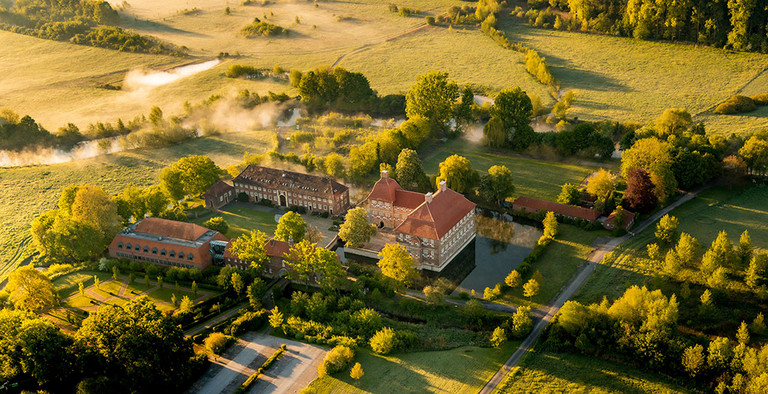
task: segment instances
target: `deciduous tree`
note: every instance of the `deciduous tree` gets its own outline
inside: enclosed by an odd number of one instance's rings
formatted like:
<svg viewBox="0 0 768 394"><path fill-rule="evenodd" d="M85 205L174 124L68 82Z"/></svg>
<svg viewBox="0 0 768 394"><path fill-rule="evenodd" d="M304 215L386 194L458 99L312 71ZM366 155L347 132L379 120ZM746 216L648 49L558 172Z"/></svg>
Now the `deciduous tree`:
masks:
<svg viewBox="0 0 768 394"><path fill-rule="evenodd" d="M505 331L504 329L500 327L496 327L493 332L491 336L490 341L493 347L498 349L507 340L507 336Z"/></svg>
<svg viewBox="0 0 768 394"><path fill-rule="evenodd" d="M561 187L561 191L556 201L561 204L574 205L578 204L581 199L581 193L576 185L570 183L566 183Z"/></svg>
<svg viewBox="0 0 768 394"><path fill-rule="evenodd" d="M359 247L369 241L371 237L376 234L376 227L368 223L368 215L364 208L360 207L347 210L344 223L340 226L339 233L339 237L351 247Z"/></svg>
<svg viewBox="0 0 768 394"><path fill-rule="evenodd" d="M287 241L291 240L296 243L297 243L303 240L307 230L307 225L299 213L290 211L282 215L278 223L274 238L278 240Z"/></svg>
<svg viewBox="0 0 768 394"><path fill-rule="evenodd" d="M428 187L428 180L421 161L418 156L417 152L414 150L405 148L401 151L398 156L395 168L395 175L398 182L402 187L411 190L422 190Z"/></svg>
<svg viewBox="0 0 768 394"><path fill-rule="evenodd" d="M664 244L669 245L674 242L677 235L677 230L679 222L677 218L668 214L659 220L656 227L655 236L658 241Z"/></svg>
<svg viewBox="0 0 768 394"><path fill-rule="evenodd" d="M415 261L408 251L404 246L397 244L387 244L378 255L381 259L379 260L378 265L384 275L397 281L406 287L408 287L417 274L415 267Z"/></svg>
<svg viewBox="0 0 768 394"><path fill-rule="evenodd" d="M523 294L524 296L529 298L529 301L531 301L532 297L536 296L539 292L540 285L539 284L535 279L531 279L523 285Z"/></svg>
<svg viewBox="0 0 768 394"><path fill-rule="evenodd" d="M453 105L458 97L458 87L455 82L449 80L447 73L433 71L417 77L417 82L412 86L406 95L406 113L409 118L420 117L427 119L431 124L434 131L444 130L446 123L452 115L453 111Z"/></svg>
<svg viewBox="0 0 768 394"><path fill-rule="evenodd" d="M650 176L646 170L642 168L636 168L629 171L627 177L627 186L624 197L625 206L638 213L648 213L656 207L658 200L654 192L655 187L651 180Z"/></svg>
<svg viewBox="0 0 768 394"><path fill-rule="evenodd" d="M250 263L250 267L260 272L268 261L268 257L264 248L267 238L266 234L258 230L252 230L250 233L242 235L232 242L231 247L231 251L233 255L240 259Z"/></svg>
<svg viewBox="0 0 768 394"><path fill-rule="evenodd" d="M8 282L6 289L10 294L9 299L15 308L35 312L41 311L55 306L58 302L58 298L54 290L51 280L45 275L28 264L19 268L14 271L9 275Z"/></svg>
<svg viewBox="0 0 768 394"><path fill-rule="evenodd" d="M481 177L480 186L478 190L480 196L486 200L500 205L509 197L511 197L515 189L511 172L506 166L495 165L489 168L488 173Z"/></svg>
<svg viewBox="0 0 768 394"><path fill-rule="evenodd" d="M439 175L437 179L438 186L440 181L446 181L447 186L453 190L460 193L472 193L479 180L477 172L473 170L470 161L464 157L454 154L439 164Z"/></svg>

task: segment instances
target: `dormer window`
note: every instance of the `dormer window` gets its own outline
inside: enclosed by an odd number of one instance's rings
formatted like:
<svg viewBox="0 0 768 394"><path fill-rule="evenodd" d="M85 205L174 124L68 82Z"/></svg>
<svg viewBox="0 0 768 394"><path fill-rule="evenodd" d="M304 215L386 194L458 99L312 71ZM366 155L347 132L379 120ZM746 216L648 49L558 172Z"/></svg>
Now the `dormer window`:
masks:
<svg viewBox="0 0 768 394"><path fill-rule="evenodd" d="M175 257L176 253L174 250L171 250L169 254L169 257Z"/></svg>
<svg viewBox="0 0 768 394"><path fill-rule="evenodd" d="M183 252L179 252L178 257L178 258L182 259L184 258L184 254Z"/></svg>
<svg viewBox="0 0 768 394"><path fill-rule="evenodd" d="M152 249L152 254L156 254L158 253L158 249L156 247Z"/></svg>
<svg viewBox="0 0 768 394"><path fill-rule="evenodd" d="M123 248L123 244L122 242L118 242L117 247L122 249Z"/></svg>
<svg viewBox="0 0 768 394"><path fill-rule="evenodd" d="M139 251L141 248L139 244L136 244L134 249L135 251Z"/></svg>
<svg viewBox="0 0 768 394"><path fill-rule="evenodd" d="M149 248L148 246L144 246L143 251L144 253L148 253L149 252Z"/></svg>

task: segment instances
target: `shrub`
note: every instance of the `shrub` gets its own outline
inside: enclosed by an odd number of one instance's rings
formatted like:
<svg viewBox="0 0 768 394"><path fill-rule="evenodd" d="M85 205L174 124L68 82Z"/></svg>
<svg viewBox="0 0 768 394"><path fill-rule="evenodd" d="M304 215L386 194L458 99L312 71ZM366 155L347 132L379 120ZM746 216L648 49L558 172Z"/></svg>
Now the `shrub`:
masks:
<svg viewBox="0 0 768 394"><path fill-rule="evenodd" d="M768 94L758 94L751 97L751 98L756 105L760 106L764 106L768 105Z"/></svg>
<svg viewBox="0 0 768 394"><path fill-rule="evenodd" d="M245 26L240 30L240 33L247 38L268 37L277 36L283 34L288 34L288 30L276 25L261 21L257 18L255 18L253 23Z"/></svg>
<svg viewBox="0 0 768 394"><path fill-rule="evenodd" d="M746 96L736 95L730 98L726 101L717 106L714 112L718 114L729 114L744 113L754 111L757 107L755 101L751 98Z"/></svg>
<svg viewBox="0 0 768 394"><path fill-rule="evenodd" d="M380 354L387 354L392 351L395 347L395 334L394 330L388 327L385 327L377 332L370 340L370 345L373 351Z"/></svg>
<svg viewBox="0 0 768 394"><path fill-rule="evenodd" d="M436 22L434 17L432 16L427 16L425 19L427 24L430 25L435 25Z"/></svg>
<svg viewBox="0 0 768 394"><path fill-rule="evenodd" d="M351 362L354 357L354 352L351 348L344 346L337 346L330 350L326 355L322 363L318 368L319 375L323 376L335 373L345 369L347 365Z"/></svg>
<svg viewBox="0 0 768 394"><path fill-rule="evenodd" d="M204 341L205 347L211 351L212 353L217 354L225 348L229 340L225 334L218 332L214 332L209 335Z"/></svg>
<svg viewBox="0 0 768 394"><path fill-rule="evenodd" d="M255 67L247 65L237 64L231 64L225 72L225 76L229 78L236 78L244 76L248 78L257 78L263 76L263 72L259 69Z"/></svg>

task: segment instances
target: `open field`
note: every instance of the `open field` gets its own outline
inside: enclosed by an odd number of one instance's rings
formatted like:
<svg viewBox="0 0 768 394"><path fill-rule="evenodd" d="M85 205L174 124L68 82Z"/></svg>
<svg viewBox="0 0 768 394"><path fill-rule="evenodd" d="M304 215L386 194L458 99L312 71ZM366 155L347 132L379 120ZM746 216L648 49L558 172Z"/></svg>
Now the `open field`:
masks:
<svg viewBox="0 0 768 394"><path fill-rule="evenodd" d="M576 98L570 114L588 120L613 120L645 122L655 119L667 108L686 108L691 114L700 114L742 90L747 94L767 93L768 55L753 53L738 53L717 49L639 40L603 35L575 33L535 28L516 18L502 18L502 27L511 39L538 50L547 60L553 75L561 84L563 89L576 89ZM706 120L713 132L731 132L768 126L768 112L762 111L740 116L722 116L709 113L694 117L695 121Z"/></svg>
<svg viewBox="0 0 768 394"><path fill-rule="evenodd" d="M29 227L34 217L47 210L54 208L58 201L60 189L72 184L94 184L104 187L108 193L117 193L130 184L142 187L157 183L157 175L162 168L187 155L203 153L210 156L219 166L224 167L239 162L244 152L261 153L271 148L272 131L230 133L212 137L202 138L176 145L158 148L127 151L63 164L0 169L0 185L8 197L0 203L1 224L4 229L0 244L0 280L7 274L9 269L15 266L33 250L31 244L27 245Z"/></svg>
<svg viewBox="0 0 768 394"><path fill-rule="evenodd" d="M679 207L671 214L679 219L678 231L689 233L701 243L703 250L707 249L720 231L725 230L732 242L738 243L739 234L748 229L754 246L760 248L768 248L768 214L765 203L768 199L768 186L763 185L754 187L729 189L721 187L704 191L696 198ZM645 245L654 241L654 226L619 246L614 252L616 259L611 265L600 265L576 295L575 299L585 303L598 302L605 296L612 300L623 294L624 290L632 285L652 284L652 287L667 287L671 285L647 275L646 267L637 266L634 257L647 257Z"/></svg>
<svg viewBox="0 0 768 394"><path fill-rule="evenodd" d="M587 231L575 226L560 223L559 232L554 241L548 245L541 257L531 265L534 273L537 269L545 280L540 285L540 293L531 299L535 306L545 305L551 301L568 281L575 275L593 249L591 245L600 235L607 235L608 231ZM506 291L499 301L505 303L520 305L529 305L528 298L523 296L522 286ZM504 277L499 279L503 281Z"/></svg>
<svg viewBox="0 0 768 394"><path fill-rule="evenodd" d="M455 139L425 150L430 151L422 160L427 174L437 174L439 170L439 163L443 161L449 156L456 154L466 157L472 164L473 169L484 172L494 165L505 165L512 171L515 188L514 196L525 196L551 200L556 200L562 185L568 182L576 184L580 184L585 177L597 169L575 165L559 163L488 152L486 148L478 144L474 144L462 139ZM606 168L611 167L613 163L606 163Z"/></svg>
<svg viewBox="0 0 768 394"><path fill-rule="evenodd" d="M519 344L518 340L504 345L502 350L465 346L450 350L429 352L401 353L387 356L377 355L366 349L358 349L354 362L359 362L366 374L356 383L348 376L350 371L346 370L332 376L319 377L306 388L308 393L350 393L365 392L382 393L386 392L407 393L439 392L446 393L469 393L478 392L498 369Z"/></svg>
<svg viewBox="0 0 768 394"><path fill-rule="evenodd" d="M557 353L533 351L524 358L517 370L509 374L501 383L497 393L548 392L630 393L671 393L690 392L686 388L677 384L670 379L660 375L643 372L635 368L618 363L603 360L598 358L566 353Z"/></svg>

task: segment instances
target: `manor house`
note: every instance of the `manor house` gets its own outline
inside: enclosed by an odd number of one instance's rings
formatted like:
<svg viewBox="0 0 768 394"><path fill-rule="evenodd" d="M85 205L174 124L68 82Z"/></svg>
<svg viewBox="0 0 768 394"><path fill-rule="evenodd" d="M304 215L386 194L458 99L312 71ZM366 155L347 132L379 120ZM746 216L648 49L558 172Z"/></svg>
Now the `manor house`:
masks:
<svg viewBox="0 0 768 394"><path fill-rule="evenodd" d="M435 271L440 271L474 239L476 234L475 223L475 204L459 193L449 189L444 181L440 183L438 192L424 194L402 189L396 181L388 176L387 170L381 172L381 178L374 186L367 198L368 204L367 210L370 222L380 228L392 229L396 236L397 243L406 247L417 263L417 268Z"/></svg>
<svg viewBox="0 0 768 394"><path fill-rule="evenodd" d="M265 199L284 207L295 206L304 207L309 211L327 212L332 215L339 215L347 211L349 207L349 188L331 178L253 165L250 165L233 180L233 185L237 196L244 192L250 201L260 201Z"/></svg>

